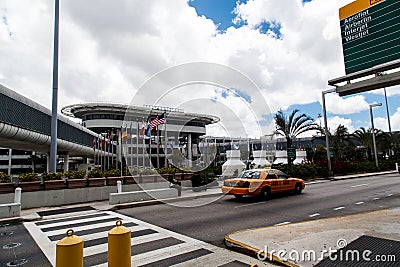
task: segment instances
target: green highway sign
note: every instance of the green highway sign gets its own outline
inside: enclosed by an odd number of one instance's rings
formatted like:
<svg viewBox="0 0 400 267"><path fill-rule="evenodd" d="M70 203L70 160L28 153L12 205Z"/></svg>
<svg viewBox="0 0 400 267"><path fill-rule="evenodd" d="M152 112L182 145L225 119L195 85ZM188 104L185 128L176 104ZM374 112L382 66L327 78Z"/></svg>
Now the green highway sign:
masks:
<svg viewBox="0 0 400 267"><path fill-rule="evenodd" d="M294 148L287 148L287 156L290 161L294 161L296 158L296 149Z"/></svg>
<svg viewBox="0 0 400 267"><path fill-rule="evenodd" d="M358 0L340 9L340 23L346 75L348 74L367 69L377 65L400 59L400 0Z"/></svg>

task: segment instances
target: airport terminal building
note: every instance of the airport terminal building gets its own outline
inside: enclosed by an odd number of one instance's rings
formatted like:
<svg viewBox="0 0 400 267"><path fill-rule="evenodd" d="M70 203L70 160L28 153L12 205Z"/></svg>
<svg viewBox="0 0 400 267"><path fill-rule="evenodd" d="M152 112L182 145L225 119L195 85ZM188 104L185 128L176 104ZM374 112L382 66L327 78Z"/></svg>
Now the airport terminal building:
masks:
<svg viewBox="0 0 400 267"><path fill-rule="evenodd" d="M115 160L123 158L122 162L124 162L130 167L136 167L140 168L153 167L157 168L165 166L168 162L166 156L169 158L175 153L179 153L190 162L200 157L199 146L200 137L206 135L206 125L219 122L219 118L211 115L184 112L184 110L157 106L132 106L128 105L96 102L97 103L90 103L70 105L63 108L62 113L67 116L74 118L80 119L83 126L101 135L112 144L116 146L114 151L113 146L106 148L106 158L99 158L94 155L96 165L108 167ZM143 128L147 128L147 124L161 114L165 115L165 122L152 129L148 135L144 134Z"/></svg>

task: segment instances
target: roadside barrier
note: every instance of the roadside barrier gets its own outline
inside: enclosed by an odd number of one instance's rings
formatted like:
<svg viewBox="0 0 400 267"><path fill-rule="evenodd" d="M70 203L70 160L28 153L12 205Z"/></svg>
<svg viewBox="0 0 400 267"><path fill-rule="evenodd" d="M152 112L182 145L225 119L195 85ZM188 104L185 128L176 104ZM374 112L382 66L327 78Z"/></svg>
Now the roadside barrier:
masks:
<svg viewBox="0 0 400 267"><path fill-rule="evenodd" d="M83 251L84 243L83 239L79 237L74 235L74 230L70 229L66 232L66 236L56 244L56 267L83 267Z"/></svg>
<svg viewBox="0 0 400 267"><path fill-rule="evenodd" d="M115 227L108 232L108 267L131 267L131 233L130 229L126 228L127 227L122 226L122 221L118 220Z"/></svg>

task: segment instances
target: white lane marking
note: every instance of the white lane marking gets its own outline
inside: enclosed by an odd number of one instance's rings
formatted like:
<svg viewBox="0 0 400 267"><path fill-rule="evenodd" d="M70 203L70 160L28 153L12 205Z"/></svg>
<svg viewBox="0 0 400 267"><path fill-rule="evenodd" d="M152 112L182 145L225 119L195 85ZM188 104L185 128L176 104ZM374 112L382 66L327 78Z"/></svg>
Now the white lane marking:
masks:
<svg viewBox="0 0 400 267"><path fill-rule="evenodd" d="M374 198L372 199L374 200L380 200L380 198L376 197Z"/></svg>
<svg viewBox="0 0 400 267"><path fill-rule="evenodd" d="M284 222L276 224L273 226L278 226L290 224L292 222Z"/></svg>
<svg viewBox="0 0 400 267"><path fill-rule="evenodd" d="M334 208L333 210L337 211L340 210L344 209L346 207L341 206L341 207Z"/></svg>
<svg viewBox="0 0 400 267"><path fill-rule="evenodd" d="M393 196L393 194L389 194L388 197Z"/></svg>
<svg viewBox="0 0 400 267"><path fill-rule="evenodd" d="M310 218L317 217L315 216L320 216L320 214L318 213L313 214L309 215Z"/></svg>
<svg viewBox="0 0 400 267"><path fill-rule="evenodd" d="M369 185L367 182L366 184L362 184L356 185L351 186L351 188L361 187L364 186L368 186Z"/></svg>
<svg viewBox="0 0 400 267"><path fill-rule="evenodd" d="M354 204L356 205L360 205L365 203L361 201L356 203Z"/></svg>
<svg viewBox="0 0 400 267"><path fill-rule="evenodd" d="M256 203L243 204L243 205L236 206L233 208L239 208L249 206L261 204L264 202L256 202Z"/></svg>

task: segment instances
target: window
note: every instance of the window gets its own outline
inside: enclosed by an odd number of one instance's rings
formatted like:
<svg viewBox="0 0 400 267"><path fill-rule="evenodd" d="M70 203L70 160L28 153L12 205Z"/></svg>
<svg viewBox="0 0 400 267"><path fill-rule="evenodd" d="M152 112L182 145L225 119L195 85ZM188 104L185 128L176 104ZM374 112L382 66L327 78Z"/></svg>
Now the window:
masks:
<svg viewBox="0 0 400 267"><path fill-rule="evenodd" d="M255 179L259 179L260 177L260 172L258 171L245 171L243 172L237 177L242 178Z"/></svg>
<svg viewBox="0 0 400 267"><path fill-rule="evenodd" d="M269 171L266 176L266 179L276 179L276 178L275 174L271 171Z"/></svg>
<svg viewBox="0 0 400 267"><path fill-rule="evenodd" d="M276 170L276 173L278 177L278 179L286 179L288 176L286 174L279 170Z"/></svg>

